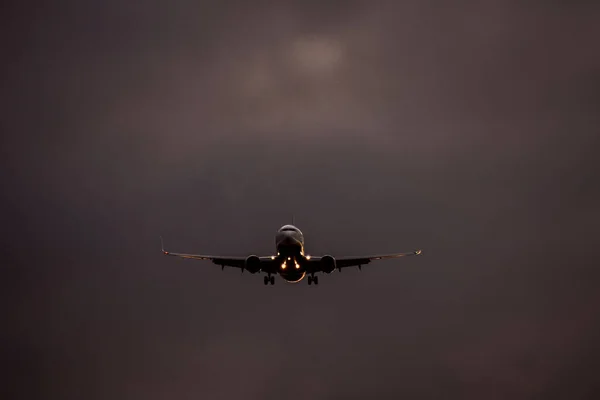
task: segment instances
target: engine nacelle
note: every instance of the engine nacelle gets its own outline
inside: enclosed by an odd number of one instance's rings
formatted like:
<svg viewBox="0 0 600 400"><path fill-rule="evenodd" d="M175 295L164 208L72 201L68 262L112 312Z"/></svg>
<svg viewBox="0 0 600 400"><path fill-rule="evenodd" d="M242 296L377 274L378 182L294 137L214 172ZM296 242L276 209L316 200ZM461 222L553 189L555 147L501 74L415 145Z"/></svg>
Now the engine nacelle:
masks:
<svg viewBox="0 0 600 400"><path fill-rule="evenodd" d="M328 274L333 272L336 268L336 261L334 257L330 255L326 255L321 258L321 268L323 272Z"/></svg>
<svg viewBox="0 0 600 400"><path fill-rule="evenodd" d="M255 255L251 255L246 258L244 268L250 272L250 273L254 274L260 271L261 267L261 262L259 257Z"/></svg>

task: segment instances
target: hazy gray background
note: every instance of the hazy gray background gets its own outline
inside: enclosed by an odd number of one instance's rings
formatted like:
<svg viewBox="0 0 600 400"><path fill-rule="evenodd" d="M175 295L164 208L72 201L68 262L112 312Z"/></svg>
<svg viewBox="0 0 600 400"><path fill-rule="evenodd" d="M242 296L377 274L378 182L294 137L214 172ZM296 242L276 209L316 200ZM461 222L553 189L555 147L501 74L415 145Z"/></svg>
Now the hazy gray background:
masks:
<svg viewBox="0 0 600 400"><path fill-rule="evenodd" d="M2 5L1 127L2 233L2 328L3 398L80 399L396 399L400 398L523 399L581 399L599 396L600 319L598 285L600 99L599 9L590 2L435 2L182 1L72 1ZM159 234L171 250L229 255L272 254L275 230L295 216L311 254L351 255L423 249L423 257L382 262L322 277L318 288L306 284L263 287L262 278L202 263L161 257Z"/></svg>

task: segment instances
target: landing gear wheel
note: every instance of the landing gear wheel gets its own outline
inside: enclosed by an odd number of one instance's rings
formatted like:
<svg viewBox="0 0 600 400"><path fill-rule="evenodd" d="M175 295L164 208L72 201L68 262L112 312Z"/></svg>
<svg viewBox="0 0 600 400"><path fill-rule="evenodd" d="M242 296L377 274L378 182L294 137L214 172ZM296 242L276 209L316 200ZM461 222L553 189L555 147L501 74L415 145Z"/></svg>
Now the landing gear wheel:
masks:
<svg viewBox="0 0 600 400"><path fill-rule="evenodd" d="M318 285L319 281L318 280L318 276L315 276L313 279L315 285Z"/></svg>
<svg viewBox="0 0 600 400"><path fill-rule="evenodd" d="M264 276L264 285L267 285L269 282L269 278L268 276Z"/></svg>
<svg viewBox="0 0 600 400"><path fill-rule="evenodd" d="M275 281L274 276L271 276L270 279L270 284L273 285L274 285Z"/></svg>
<svg viewBox="0 0 600 400"><path fill-rule="evenodd" d="M307 279L308 285L311 285L312 284L313 278L310 276L309 275Z"/></svg>

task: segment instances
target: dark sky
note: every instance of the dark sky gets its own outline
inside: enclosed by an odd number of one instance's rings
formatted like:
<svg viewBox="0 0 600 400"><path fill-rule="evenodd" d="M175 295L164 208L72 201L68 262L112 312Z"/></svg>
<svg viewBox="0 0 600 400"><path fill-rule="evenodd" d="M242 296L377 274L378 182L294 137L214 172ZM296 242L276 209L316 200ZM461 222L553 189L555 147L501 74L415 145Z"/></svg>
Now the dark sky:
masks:
<svg viewBox="0 0 600 400"><path fill-rule="evenodd" d="M600 396L600 297L598 293L600 97L599 7L590 1L369 2L115 1L75 1L3 4L0 70L2 217L2 328L0 333L3 374L0 397L8 399L438 399L585 399ZM355 255L423 249L423 257L381 262L321 277L319 288L307 284L263 286L262 277L221 269L211 264L161 257L159 234L172 251L241 255L273 253L275 231L294 215L312 254Z"/></svg>

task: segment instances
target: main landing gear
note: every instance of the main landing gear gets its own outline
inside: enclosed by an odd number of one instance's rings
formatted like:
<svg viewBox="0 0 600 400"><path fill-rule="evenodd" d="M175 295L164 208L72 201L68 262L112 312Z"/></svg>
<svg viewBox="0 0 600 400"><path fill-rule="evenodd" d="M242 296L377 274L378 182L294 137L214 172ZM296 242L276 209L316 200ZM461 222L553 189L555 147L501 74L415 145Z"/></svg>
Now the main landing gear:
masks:
<svg viewBox="0 0 600 400"><path fill-rule="evenodd" d="M318 280L318 276L308 276L307 281L308 281L308 285L310 285L314 282L315 285L318 285L319 281Z"/></svg>
<svg viewBox="0 0 600 400"><path fill-rule="evenodd" d="M274 285L275 281L274 276L270 276L264 276L264 285L268 285L270 283L272 285Z"/></svg>

